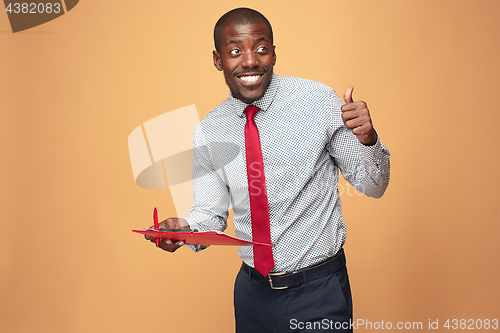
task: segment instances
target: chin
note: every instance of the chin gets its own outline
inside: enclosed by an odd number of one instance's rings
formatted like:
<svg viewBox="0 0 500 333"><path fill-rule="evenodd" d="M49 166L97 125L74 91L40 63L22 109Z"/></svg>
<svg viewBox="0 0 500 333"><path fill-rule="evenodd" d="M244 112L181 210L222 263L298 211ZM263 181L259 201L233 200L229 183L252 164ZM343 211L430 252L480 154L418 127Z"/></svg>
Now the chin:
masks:
<svg viewBox="0 0 500 333"><path fill-rule="evenodd" d="M243 101L247 101L248 102L244 102L248 104L255 102L254 101L258 100L263 97L264 93L263 92L259 92L259 93L248 95L242 95L240 99Z"/></svg>

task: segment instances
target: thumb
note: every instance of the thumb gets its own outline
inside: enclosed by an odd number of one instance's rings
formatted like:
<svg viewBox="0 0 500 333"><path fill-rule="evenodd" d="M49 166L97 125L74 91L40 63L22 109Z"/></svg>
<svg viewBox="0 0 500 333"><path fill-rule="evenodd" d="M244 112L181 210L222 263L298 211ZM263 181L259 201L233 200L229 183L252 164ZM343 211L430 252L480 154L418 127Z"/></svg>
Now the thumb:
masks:
<svg viewBox="0 0 500 333"><path fill-rule="evenodd" d="M353 103L352 92L353 94L354 87L351 85L347 87L344 93L344 100L346 104Z"/></svg>

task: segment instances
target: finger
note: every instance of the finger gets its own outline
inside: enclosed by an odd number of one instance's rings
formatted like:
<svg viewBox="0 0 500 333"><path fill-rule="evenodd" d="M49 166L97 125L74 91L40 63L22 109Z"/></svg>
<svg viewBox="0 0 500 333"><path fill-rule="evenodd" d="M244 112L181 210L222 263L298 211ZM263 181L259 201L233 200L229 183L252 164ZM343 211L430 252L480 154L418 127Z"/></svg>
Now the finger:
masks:
<svg viewBox="0 0 500 333"><path fill-rule="evenodd" d="M347 87L344 93L344 100L346 104L353 103L352 95L354 87L351 85Z"/></svg>
<svg viewBox="0 0 500 333"><path fill-rule="evenodd" d="M371 124L371 120L370 115L366 113L361 111L347 111L342 114L342 119L347 126L347 122L352 123L357 122L355 123L359 125L367 123Z"/></svg>
<svg viewBox="0 0 500 333"><path fill-rule="evenodd" d="M360 114L359 110L343 110L342 117L344 124L348 125L348 123L352 123L353 121L360 122L364 121L364 118L362 114ZM348 128L352 129L353 128L348 126Z"/></svg>
<svg viewBox="0 0 500 333"><path fill-rule="evenodd" d="M181 246L185 245L185 242L183 241L178 241L174 242L173 240L169 239L164 239L163 242L167 245L172 245L172 244L177 246Z"/></svg>
<svg viewBox="0 0 500 333"><path fill-rule="evenodd" d="M355 126L352 130L353 134L358 135L368 135L371 131L372 130L372 126L369 124L368 124L364 123L366 124L362 124Z"/></svg>
<svg viewBox="0 0 500 333"><path fill-rule="evenodd" d="M171 244L166 244L165 242L161 243L160 244L160 248L165 251L172 252L174 252L183 245L184 245L184 243L183 241L179 241Z"/></svg>
<svg viewBox="0 0 500 333"><path fill-rule="evenodd" d="M353 118L348 120L344 120L344 123L347 128L352 130L353 134L357 135L367 135L372 133L373 131L373 126L370 119L362 118Z"/></svg>
<svg viewBox="0 0 500 333"><path fill-rule="evenodd" d="M352 119L358 118L357 117L357 113L351 110L343 110L342 117L344 123Z"/></svg>
<svg viewBox="0 0 500 333"><path fill-rule="evenodd" d="M162 244L160 247L162 250L170 252L173 252L179 248L179 246L173 245L168 245Z"/></svg>

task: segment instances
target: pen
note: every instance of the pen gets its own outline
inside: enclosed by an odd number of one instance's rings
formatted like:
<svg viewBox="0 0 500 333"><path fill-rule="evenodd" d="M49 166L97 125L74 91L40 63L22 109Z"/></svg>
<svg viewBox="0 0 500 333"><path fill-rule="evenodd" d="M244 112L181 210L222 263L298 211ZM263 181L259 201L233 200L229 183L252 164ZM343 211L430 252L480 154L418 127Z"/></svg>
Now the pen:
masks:
<svg viewBox="0 0 500 333"><path fill-rule="evenodd" d="M155 206L153 216L154 224L154 228L157 232L159 229L158 216L156 207ZM156 245L158 248L160 240L159 238L156 238Z"/></svg>

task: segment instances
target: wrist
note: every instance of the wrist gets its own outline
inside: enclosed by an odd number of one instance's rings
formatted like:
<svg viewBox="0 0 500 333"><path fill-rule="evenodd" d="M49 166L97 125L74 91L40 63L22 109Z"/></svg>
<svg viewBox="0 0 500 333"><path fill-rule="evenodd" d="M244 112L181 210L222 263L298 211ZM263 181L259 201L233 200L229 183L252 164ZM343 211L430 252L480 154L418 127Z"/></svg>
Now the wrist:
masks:
<svg viewBox="0 0 500 333"><path fill-rule="evenodd" d="M378 136L374 129L370 134L363 135L359 135L358 138L358 139L363 145L368 146L372 146L376 144L378 139Z"/></svg>

